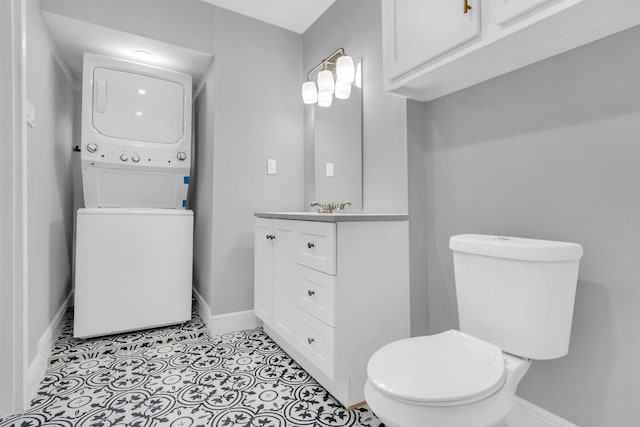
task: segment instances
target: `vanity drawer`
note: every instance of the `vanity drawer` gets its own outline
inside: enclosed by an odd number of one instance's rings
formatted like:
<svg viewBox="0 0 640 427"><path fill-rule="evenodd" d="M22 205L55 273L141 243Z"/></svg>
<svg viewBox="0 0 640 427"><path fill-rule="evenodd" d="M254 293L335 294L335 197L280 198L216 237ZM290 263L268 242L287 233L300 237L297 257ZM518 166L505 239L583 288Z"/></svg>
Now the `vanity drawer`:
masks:
<svg viewBox="0 0 640 427"><path fill-rule="evenodd" d="M332 275L336 275L336 224L332 223L305 221L301 222L297 256L297 263Z"/></svg>
<svg viewBox="0 0 640 427"><path fill-rule="evenodd" d="M319 319L330 326L335 327L334 312L335 288L336 276L329 275L303 266L297 265L297 306L301 309Z"/></svg>
<svg viewBox="0 0 640 427"><path fill-rule="evenodd" d="M296 331L296 347L300 353L308 359L312 363L323 373L333 380L334 360L334 329L302 310L298 308L298 323Z"/></svg>

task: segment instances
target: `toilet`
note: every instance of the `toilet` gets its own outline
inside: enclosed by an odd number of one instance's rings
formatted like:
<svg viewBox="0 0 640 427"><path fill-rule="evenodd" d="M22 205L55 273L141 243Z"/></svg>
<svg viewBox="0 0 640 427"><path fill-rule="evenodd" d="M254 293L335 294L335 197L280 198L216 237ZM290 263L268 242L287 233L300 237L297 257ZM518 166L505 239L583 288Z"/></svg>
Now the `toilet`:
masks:
<svg viewBox="0 0 640 427"><path fill-rule="evenodd" d="M531 360L545 360L563 357L568 351L579 262L584 250L579 244L512 237L467 234L450 237L450 248L453 252L455 280L460 330L451 330L433 335L411 338L393 342L379 349L369 360L365 388L366 401L375 414L389 427L491 427L500 425L512 409L517 386L530 367Z"/></svg>

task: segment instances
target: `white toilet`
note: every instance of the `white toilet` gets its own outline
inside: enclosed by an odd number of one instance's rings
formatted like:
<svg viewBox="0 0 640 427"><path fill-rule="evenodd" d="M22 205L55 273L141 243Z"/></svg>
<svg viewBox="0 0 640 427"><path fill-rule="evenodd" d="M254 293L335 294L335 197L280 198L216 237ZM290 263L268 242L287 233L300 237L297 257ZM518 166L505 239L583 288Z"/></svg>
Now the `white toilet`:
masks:
<svg viewBox="0 0 640 427"><path fill-rule="evenodd" d="M370 358L367 369L368 379L365 385L365 399L374 412L388 427L490 427L500 425L512 408L517 386L529 368L532 359L554 359L566 355L568 350L579 262L584 250L579 244L519 238L478 235L460 235L450 238L450 248L453 252L460 331L452 330L438 334L396 341L381 348Z"/></svg>

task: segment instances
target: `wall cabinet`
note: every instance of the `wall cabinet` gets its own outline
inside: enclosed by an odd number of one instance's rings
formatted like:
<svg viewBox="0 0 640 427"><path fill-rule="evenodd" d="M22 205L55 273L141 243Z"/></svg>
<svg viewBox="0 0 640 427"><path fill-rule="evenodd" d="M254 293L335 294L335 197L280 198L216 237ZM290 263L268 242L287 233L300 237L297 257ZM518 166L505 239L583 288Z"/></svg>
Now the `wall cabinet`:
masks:
<svg viewBox="0 0 640 427"><path fill-rule="evenodd" d="M633 26L640 24L640 2L633 0L455 0L448 1L428 0L382 0L382 14L384 78L386 91L421 101L428 101L552 56Z"/></svg>
<svg viewBox="0 0 640 427"><path fill-rule="evenodd" d="M391 2L383 2L385 16L393 31L393 38L387 46L390 51L385 63L387 75L394 76L400 75L422 64L474 39L479 35L480 27L479 18L480 14L473 8L462 14L459 1L423 0L400 0Z"/></svg>
<svg viewBox="0 0 640 427"><path fill-rule="evenodd" d="M408 224L406 218L399 220L366 220L364 215L357 221L335 221L335 216L318 217L333 221L316 221L259 217L255 218L255 313L263 322L265 332L275 341L346 407L362 402L368 359L377 349L390 342L409 336L409 299ZM268 213L255 215L274 215Z"/></svg>

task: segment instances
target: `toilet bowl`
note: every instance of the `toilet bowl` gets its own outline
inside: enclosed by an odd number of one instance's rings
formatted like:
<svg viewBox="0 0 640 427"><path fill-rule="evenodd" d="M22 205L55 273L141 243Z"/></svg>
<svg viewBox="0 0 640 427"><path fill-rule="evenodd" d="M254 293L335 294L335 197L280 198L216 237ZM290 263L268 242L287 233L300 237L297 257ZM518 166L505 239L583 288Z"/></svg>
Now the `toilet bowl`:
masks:
<svg viewBox="0 0 640 427"><path fill-rule="evenodd" d="M365 398L372 411L389 427L491 427L500 425L511 410L518 384L529 368L532 359L545 360L563 357L568 351L579 262L584 250L579 244L522 238L467 234L450 238L450 248L453 252L456 295L460 328L434 335L406 339L388 344L374 353L367 366L368 379L365 385Z"/></svg>
<svg viewBox="0 0 640 427"><path fill-rule="evenodd" d="M397 341L378 350L371 358L368 365L368 379L365 385L365 399L376 415L389 427L422 427L427 426L450 427L491 427L499 425L511 410L517 385L529 368L531 361L504 353L494 345L455 330L451 330L440 334Z"/></svg>

